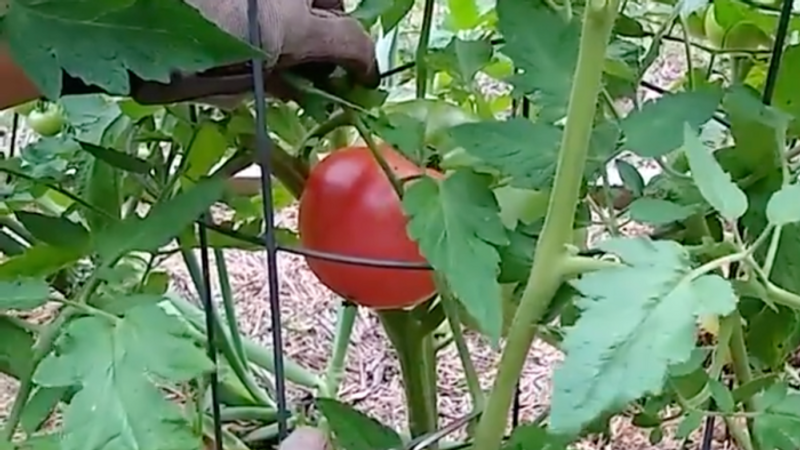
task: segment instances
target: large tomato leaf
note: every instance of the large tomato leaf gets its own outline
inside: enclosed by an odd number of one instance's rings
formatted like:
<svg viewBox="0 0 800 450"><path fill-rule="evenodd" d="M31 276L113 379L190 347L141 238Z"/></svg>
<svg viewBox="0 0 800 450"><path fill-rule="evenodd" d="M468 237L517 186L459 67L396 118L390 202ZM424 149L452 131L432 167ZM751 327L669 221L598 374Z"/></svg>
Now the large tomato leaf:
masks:
<svg viewBox="0 0 800 450"><path fill-rule="evenodd" d="M687 123L684 129L684 144L683 148L686 153L693 178L700 192L709 204L725 218L731 221L735 220L744 215L748 208L748 202L746 194L731 180L731 176L724 171L711 152Z"/></svg>
<svg viewBox="0 0 800 450"><path fill-rule="evenodd" d="M529 119L518 117L503 121L487 121L461 124L450 128L449 134L455 143L490 166L511 178L510 184L515 187L536 190L549 189L554 179L563 132L560 127L540 122L532 123ZM613 122L606 122L595 128L592 134L585 173L594 174L614 152L620 131Z"/></svg>
<svg viewBox="0 0 800 450"><path fill-rule="evenodd" d="M652 158L662 156L680 147L683 143L684 124L688 123L694 131L711 119L722 99L722 90L717 88L706 88L698 90L671 94L666 94L658 99L644 104L642 108L631 113L620 122L625 139L624 144L625 148L641 156Z"/></svg>
<svg viewBox="0 0 800 450"><path fill-rule="evenodd" d="M169 200L154 206L143 219L135 214L108 228L101 233L95 236L95 248L100 257L107 261L112 261L131 251L154 251L165 245L199 217L205 211L222 196L226 182L225 178L217 177L203 180Z"/></svg>
<svg viewBox="0 0 800 450"><path fill-rule="evenodd" d="M499 271L500 257L496 246L507 245L509 241L506 229L500 219L498 203L490 188L491 177L468 170L459 170L440 182L427 177L417 181L407 189L403 199L403 207L410 218L407 229L410 237L418 242L421 252L434 268L444 275L453 291L472 317L478 318L480 329L497 343L500 337L502 324L501 291L497 278Z"/></svg>
<svg viewBox="0 0 800 450"><path fill-rule="evenodd" d="M555 11L544 2L539 0L498 0L496 8L498 17L498 28L506 40L501 50L512 59L520 73L512 77L511 81L520 94L532 94L536 99L536 106L543 109L538 114L549 119L556 120L565 115L579 49L580 21L574 20L567 22L562 14Z"/></svg>
<svg viewBox="0 0 800 450"><path fill-rule="evenodd" d="M7 259L0 264L0 280L15 280L23 277L36 278L49 276L70 265L86 255L85 249L55 247L45 244L37 244L27 249L23 253Z"/></svg>
<svg viewBox="0 0 800 450"><path fill-rule="evenodd" d="M760 443L762 447L779 450L793 450L800 447L800 392L794 389L789 389L785 384L776 384L761 395L756 397L756 407L758 414L753 420L754 436Z"/></svg>
<svg viewBox="0 0 800 450"><path fill-rule="evenodd" d="M167 401L151 379L153 375L163 382L183 382L206 373L213 367L204 350L194 343L183 324L156 305L151 304L130 309L120 320L95 316L79 318L68 325L57 346L57 351L48 355L39 365L34 375L37 384L50 387L75 386L81 387L64 412L64 438L60 447L64 450L91 450L129 448L156 448L168 450L180 450L198 447L199 437L178 406Z"/></svg>
<svg viewBox="0 0 800 450"><path fill-rule="evenodd" d="M600 243L600 249L619 255L624 265L587 274L571 284L584 296L577 303L582 315L568 331L562 344L567 357L555 374L552 408L550 417L551 429L558 434L574 434L603 413L613 411L648 393L660 394L671 365L687 361L695 347L697 318L713 314L726 315L736 308L736 296L728 281L716 274L690 278L690 257L683 247L672 241L652 241L646 238L619 238Z"/></svg>
<svg viewBox="0 0 800 450"><path fill-rule="evenodd" d="M60 95L62 87L62 69L90 84L96 85L113 94L125 95L130 92L129 70L147 80L169 82L171 71L178 70L194 72L247 60L260 54L256 49L226 33L207 20L195 9L179 0L15 0L4 19L4 29L12 57L34 81L45 96L55 98ZM160 57L154 49L170 50Z"/></svg>
<svg viewBox="0 0 800 450"><path fill-rule="evenodd" d="M400 437L395 431L346 404L327 398L320 398L316 400L317 407L327 420L338 448L345 450L391 450L402 447L402 441Z"/></svg>

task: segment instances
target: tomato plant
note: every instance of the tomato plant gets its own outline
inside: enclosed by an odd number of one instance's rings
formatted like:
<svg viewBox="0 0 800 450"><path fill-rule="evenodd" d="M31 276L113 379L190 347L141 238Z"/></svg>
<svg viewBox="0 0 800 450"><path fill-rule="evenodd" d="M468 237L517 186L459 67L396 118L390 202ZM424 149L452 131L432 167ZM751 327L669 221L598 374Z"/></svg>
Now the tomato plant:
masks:
<svg viewBox="0 0 800 450"><path fill-rule="evenodd" d="M406 219L398 196L390 180L383 171L368 147L349 147L336 150L313 167L300 200L298 220L301 243L308 249L345 256L421 263L425 262L416 243L409 238L406 231ZM327 287L347 299L361 305L376 308L400 308L412 306L431 296L435 291L432 274L424 270L409 270L368 267L308 258L309 267ZM383 146L380 153L396 177L401 180L424 174L423 170L389 147Z"/></svg>
<svg viewBox="0 0 800 450"><path fill-rule="evenodd" d="M257 138L252 101L230 111L188 104L142 106L127 97L133 76L162 80L174 71L196 72L256 56L252 48L203 20L184 2L129 1L109 15L105 0L60 0L66 7L14 0L2 18L10 52L51 103L40 111L17 108L40 135L4 160L0 238L0 372L20 381L14 404L1 410L0 449L116 450L123 435L128 447L171 450L213 445L215 410L207 400L209 373L217 367L225 449L277 448L279 423L306 424L286 445L313 434L317 445L344 448L401 448L412 440L447 434L439 448L494 450L584 447L619 415L655 448L711 445L699 428L723 420L735 447L750 450L794 449L800 441L797 349L800 344L800 160L800 50L797 17L781 16L781 2L740 0L678 2L663 0L461 0L457 1L361 0L350 13L373 33L383 75L381 87L371 91L333 73L330 83L294 83L300 94L294 103L268 99L272 209L299 206L299 231L282 224L271 233L283 251L298 246L339 255L428 264L431 270L368 267L308 257L308 265L321 281L350 302L338 306L336 329L325 371L316 372L283 354L285 378L316 406L290 400L288 411L279 411L276 353L258 343L266 339L240 331L225 251L263 251L264 197L239 190L226 176L253 163ZM384 370L380 383L405 394L405 425L395 415L355 410L342 394L365 381L344 370L354 325L366 315L377 317L400 370ZM534 418L523 395L520 422L504 440L517 385L534 386L525 369L534 339L541 339L563 355L539 397L552 399L542 415ZM467 386L471 411L451 424L440 421L465 400L439 388L443 364ZM161 262L170 254L182 259L196 294L176 290ZM106 90L109 95L58 96L66 73ZM195 305L192 298L219 299L225 313L218 321ZM496 377L480 371L475 351L499 354ZM221 282L206 293L206 262L194 250L207 251ZM166 31L174 24L191 24L192 39ZM319 333L302 354L329 348ZM379 161L402 183L402 202ZM315 150L337 149L313 165ZM207 322L215 325L215 346L208 345ZM141 58L155 47L163 50L163 58ZM769 54L775 42L784 42L780 57ZM325 327L327 312L307 320ZM217 348L216 365L205 349ZM58 409L63 421L47 420ZM38 313L48 303L55 314ZM449 434L466 423L464 434Z"/></svg>

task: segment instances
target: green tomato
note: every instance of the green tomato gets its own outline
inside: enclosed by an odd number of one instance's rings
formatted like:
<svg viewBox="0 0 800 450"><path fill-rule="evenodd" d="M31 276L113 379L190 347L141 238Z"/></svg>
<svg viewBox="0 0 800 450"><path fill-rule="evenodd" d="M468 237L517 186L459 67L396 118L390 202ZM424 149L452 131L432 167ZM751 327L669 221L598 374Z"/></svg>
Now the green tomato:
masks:
<svg viewBox="0 0 800 450"><path fill-rule="evenodd" d="M66 120L59 108L54 106L51 106L44 111L35 110L31 111L27 118L28 126L37 133L43 136L53 136L59 133L65 124Z"/></svg>
<svg viewBox="0 0 800 450"><path fill-rule="evenodd" d="M29 102L18 105L13 108L13 111L17 114L24 116L28 116L35 108L37 106L38 100L34 100Z"/></svg>

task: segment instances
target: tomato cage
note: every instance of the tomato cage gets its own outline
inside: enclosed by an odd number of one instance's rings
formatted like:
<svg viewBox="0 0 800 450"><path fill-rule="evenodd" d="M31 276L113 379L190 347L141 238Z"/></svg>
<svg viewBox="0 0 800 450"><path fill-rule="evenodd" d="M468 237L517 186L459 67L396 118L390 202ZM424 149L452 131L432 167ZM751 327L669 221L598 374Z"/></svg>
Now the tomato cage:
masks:
<svg viewBox="0 0 800 450"><path fill-rule="evenodd" d="M279 276L277 268L277 252L285 252L344 264L420 271L433 269L428 265L415 262L380 260L327 253L298 247L277 244L272 192L272 171L270 156L274 145L269 135L266 112L264 75L261 69L263 61L256 59L251 61L254 90L256 121L256 146L258 161L261 168L260 182L265 228L262 241L255 242L266 250L271 328L274 357L275 390L277 407L278 440L282 441L287 436L289 429L289 408L287 403L281 315L280 310ZM208 230L218 229L207 214L199 223L199 240L201 253L202 289L199 293L204 308L208 355L216 363L215 327L212 311L209 253ZM762 99L765 104L770 104L776 87L778 71L788 30L792 7L792 0L784 0L779 8L775 6L774 11L779 14L777 32ZM480 412L473 412L426 436L417 437L404 446L403 450L424 450L476 417ZM215 442L215 449L223 449L223 438L217 372L210 374L210 381ZM258 18L259 0L248 0L249 44L261 48ZM710 449L715 419L714 415L707 417L703 434L701 449ZM513 103L512 112L529 118L530 103L527 97ZM516 428L520 419L520 389L517 383L511 418L512 423ZM413 67L414 62L390 70L381 76L387 77ZM662 88L643 82L643 87L665 93ZM717 116L717 121L725 121Z"/></svg>

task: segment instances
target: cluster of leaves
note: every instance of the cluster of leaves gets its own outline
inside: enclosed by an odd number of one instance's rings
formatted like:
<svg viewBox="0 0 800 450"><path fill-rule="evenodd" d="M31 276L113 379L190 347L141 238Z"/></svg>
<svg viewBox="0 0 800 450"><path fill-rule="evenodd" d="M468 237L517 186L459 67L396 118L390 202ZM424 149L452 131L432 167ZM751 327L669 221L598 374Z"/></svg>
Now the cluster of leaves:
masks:
<svg viewBox="0 0 800 450"><path fill-rule="evenodd" d="M800 340L795 300L800 292L800 213L793 155L786 143L798 137L800 46L789 46L783 54L771 106L761 102L769 59L760 51L715 54L717 63L688 71L673 91L641 105L636 92L666 38L682 40L670 22L704 9L704 2L629 3L618 19L603 69L604 101L594 123L576 228L588 227L592 209L614 233L624 218L656 226L662 240L615 238L596 248L619 257L620 264L566 283L546 318L567 358L556 374L548 430L536 423L518 428L504 446L509 449L561 448L581 434L604 431L611 414L632 409L635 423L650 430L653 443L662 439L665 411L680 410L682 438L698 428L712 398L721 415L733 420L746 411L753 439L763 448L795 449L800 438L798 393L783 368ZM144 107L131 101L84 96L60 100L69 124L61 134L36 141L0 165L5 175L0 246L7 258L0 265L0 371L25 381L19 420L23 430L33 435L60 400L67 402L61 448L195 448L206 423L189 405L206 408L202 378L212 366L199 347L205 325L168 292L165 274L153 269L168 252L180 251L191 268L192 250L200 243L194 224L214 203L223 202L236 211L232 220L207 231L212 248L255 248L263 224L257 196L238 196L225 185L223 168L252 152L253 112L244 107L230 114L204 109L194 118L190 106ZM331 140L308 141L312 129L342 105L354 110L369 130L414 160L448 173L442 182L422 178L407 189L403 204L410 218L408 230L477 328L498 344L527 282L555 174L580 42L582 1L559 7L552 2L498 0L494 2L452 1L439 37L417 62L434 80L430 99L404 101L413 77L385 92L349 91L339 99L309 94L296 105L270 104L270 127L277 145L276 175L284 184L273 197L287 202L298 192L291 180L307 144L324 152ZM171 68L199 70L250 57L254 50L220 32L179 1L42 1L14 0L2 23L14 56L49 96L60 91L61 68L115 94L128 92L127 69L149 79L165 80ZM402 441L398 434L333 399L317 402L341 449L393 449ZM234 348L222 364L236 375L222 378L235 406L257 406L270 415L269 392L262 398L248 374L248 362L270 368L258 354L239 355ZM715 17L725 31L747 26L773 37L778 16L770 11L733 0L715 0ZM352 13L367 25L379 23L386 35L411 11L414 1L363 1ZM59 318L37 327L19 319L16 311L37 308L49 300L61 304ZM615 209L614 190L594 186L614 158L629 202ZM625 151L660 162L666 170L649 180L618 156ZM698 319L720 317L715 346L700 346L696 341ZM482 92L475 76L480 73L511 83L512 93L492 96ZM191 402L182 410L161 395L189 385ZM143 48L171 48L173 64L141 57ZM506 116L513 99L530 101L531 118ZM722 262L740 262L745 268L727 279L715 272ZM625 115L613 104L619 98L633 99L634 108ZM137 34L122 42L116 31L138 23ZM726 388L728 348L737 384ZM723 137L714 152L701 138L717 133ZM659 33L649 21L654 11L667 23ZM33 37L24 31L34 26L46 31ZM319 382L310 375L305 385L314 389ZM141 218L139 205L153 205ZM794 17L789 29L800 30Z"/></svg>

